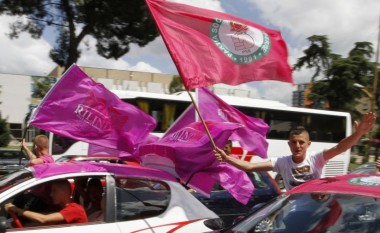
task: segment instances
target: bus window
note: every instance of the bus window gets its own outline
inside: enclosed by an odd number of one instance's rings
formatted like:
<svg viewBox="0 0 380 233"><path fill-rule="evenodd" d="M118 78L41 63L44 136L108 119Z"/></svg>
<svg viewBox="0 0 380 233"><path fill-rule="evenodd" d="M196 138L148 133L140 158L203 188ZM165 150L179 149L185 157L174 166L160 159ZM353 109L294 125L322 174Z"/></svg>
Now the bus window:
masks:
<svg viewBox="0 0 380 233"><path fill-rule="evenodd" d="M124 99L124 101L134 105L150 115L156 120L157 124L156 128L153 131L157 133L164 133L170 126L186 109L190 104L190 102L176 101L158 99L138 98L136 99Z"/></svg>
<svg viewBox="0 0 380 233"><path fill-rule="evenodd" d="M300 125L304 126L309 132L311 141L320 142L326 142L337 143L346 136L346 117L344 116L327 115L299 112L265 109L251 108L239 107L239 110L248 115L254 117L263 116L263 120L268 124L270 128L267 137L268 139L287 140L291 128Z"/></svg>

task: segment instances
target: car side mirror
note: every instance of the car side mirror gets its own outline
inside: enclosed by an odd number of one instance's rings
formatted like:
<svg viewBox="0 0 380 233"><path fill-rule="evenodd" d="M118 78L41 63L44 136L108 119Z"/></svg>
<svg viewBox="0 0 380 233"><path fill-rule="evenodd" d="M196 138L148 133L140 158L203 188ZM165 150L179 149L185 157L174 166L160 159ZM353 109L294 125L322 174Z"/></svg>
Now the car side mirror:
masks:
<svg viewBox="0 0 380 233"><path fill-rule="evenodd" d="M7 226L8 228L8 222L6 217L2 216L0 216L0 233L6 232Z"/></svg>
<svg viewBox="0 0 380 233"><path fill-rule="evenodd" d="M220 230L224 228L225 226L225 225L222 219L218 218L214 218L216 219L209 219L204 222L205 226L206 226L211 229L214 230Z"/></svg>

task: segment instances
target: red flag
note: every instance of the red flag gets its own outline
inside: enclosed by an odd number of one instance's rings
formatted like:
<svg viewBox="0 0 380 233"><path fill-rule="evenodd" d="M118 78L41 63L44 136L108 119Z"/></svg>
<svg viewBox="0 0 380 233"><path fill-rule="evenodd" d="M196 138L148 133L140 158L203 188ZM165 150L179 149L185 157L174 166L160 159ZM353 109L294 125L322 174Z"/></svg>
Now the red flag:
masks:
<svg viewBox="0 0 380 233"><path fill-rule="evenodd" d="M274 80L292 83L291 69L287 61L288 56L286 45L280 33L244 19L223 13L162 0L145 0L154 18L165 43L177 68L187 90L198 87L203 87L218 83L236 85L252 81Z"/></svg>

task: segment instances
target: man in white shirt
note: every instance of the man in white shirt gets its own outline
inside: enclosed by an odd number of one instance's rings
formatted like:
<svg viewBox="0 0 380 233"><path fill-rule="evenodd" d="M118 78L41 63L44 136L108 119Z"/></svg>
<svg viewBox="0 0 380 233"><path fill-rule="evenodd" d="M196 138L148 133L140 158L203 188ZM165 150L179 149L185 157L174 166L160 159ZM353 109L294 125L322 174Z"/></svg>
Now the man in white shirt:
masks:
<svg viewBox="0 0 380 233"><path fill-rule="evenodd" d="M323 167L327 162L327 161L349 149L358 142L360 138L371 130L376 120L375 113L370 112L363 115L361 121L355 121L355 132L342 140L334 147L315 153L308 153L307 150L311 143L309 138L309 134L305 128L301 127L298 127L290 131L288 144L292 154L287 156L277 158L273 158L265 162L253 163L238 159L228 156L221 148L216 148L215 156L218 161L226 162L242 170L250 172L255 171L274 171L280 173L284 181L285 188L289 190L309 180L320 178Z"/></svg>

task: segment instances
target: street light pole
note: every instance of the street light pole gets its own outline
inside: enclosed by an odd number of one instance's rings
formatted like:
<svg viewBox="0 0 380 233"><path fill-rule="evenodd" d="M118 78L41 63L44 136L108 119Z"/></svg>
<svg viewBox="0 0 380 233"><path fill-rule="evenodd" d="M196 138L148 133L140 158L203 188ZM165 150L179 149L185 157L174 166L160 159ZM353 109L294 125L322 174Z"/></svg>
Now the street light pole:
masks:
<svg viewBox="0 0 380 233"><path fill-rule="evenodd" d="M378 35L378 39L377 44L376 55L374 71L374 76L373 89L372 96L373 100L371 102L372 107L371 105L372 110L370 111L376 112L376 101L378 82L378 71L379 53L380 35L380 18L379 16Z"/></svg>
<svg viewBox="0 0 380 233"><path fill-rule="evenodd" d="M376 105L375 100L376 102L375 98L376 94L375 92L371 93L367 88L362 85L358 83L354 83L354 86L360 88L360 90L364 92L368 97L370 100L370 112L374 112L375 110ZM378 82L374 80L374 84L376 82Z"/></svg>

